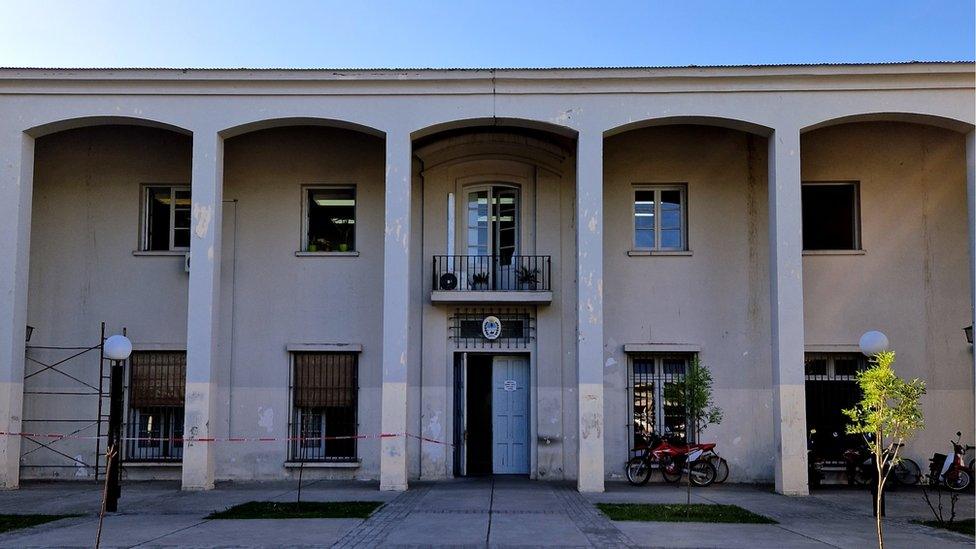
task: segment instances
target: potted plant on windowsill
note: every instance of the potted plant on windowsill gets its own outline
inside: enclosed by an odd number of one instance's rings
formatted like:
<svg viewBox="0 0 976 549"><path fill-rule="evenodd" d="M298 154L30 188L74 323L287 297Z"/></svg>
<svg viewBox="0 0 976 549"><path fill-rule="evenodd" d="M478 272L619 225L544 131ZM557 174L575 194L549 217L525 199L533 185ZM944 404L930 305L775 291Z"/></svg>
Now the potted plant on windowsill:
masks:
<svg viewBox="0 0 976 549"><path fill-rule="evenodd" d="M490 278L488 273L477 273L472 276L471 282L471 286L473 290L478 291L483 291L488 289Z"/></svg>
<svg viewBox="0 0 976 549"><path fill-rule="evenodd" d="M308 252L321 252L332 251L332 246L331 242L324 238L317 238L308 243L306 250Z"/></svg>
<svg viewBox="0 0 976 549"><path fill-rule="evenodd" d="M519 285L519 289L524 290L534 291L538 288L540 272L538 268L532 268L522 265L516 271L516 273Z"/></svg>

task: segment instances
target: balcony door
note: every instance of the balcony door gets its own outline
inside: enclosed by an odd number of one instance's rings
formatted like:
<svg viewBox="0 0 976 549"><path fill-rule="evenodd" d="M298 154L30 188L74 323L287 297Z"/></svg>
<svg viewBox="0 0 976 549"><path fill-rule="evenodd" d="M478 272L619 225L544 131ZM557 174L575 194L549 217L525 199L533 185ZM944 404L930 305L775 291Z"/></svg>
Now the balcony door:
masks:
<svg viewBox="0 0 976 549"><path fill-rule="evenodd" d="M469 272L469 277L477 274L488 275L491 289L514 289L516 285L515 267L512 258L518 254L520 227L519 189L509 185L488 185L469 189L466 196L466 255L471 256L468 260L474 272Z"/></svg>

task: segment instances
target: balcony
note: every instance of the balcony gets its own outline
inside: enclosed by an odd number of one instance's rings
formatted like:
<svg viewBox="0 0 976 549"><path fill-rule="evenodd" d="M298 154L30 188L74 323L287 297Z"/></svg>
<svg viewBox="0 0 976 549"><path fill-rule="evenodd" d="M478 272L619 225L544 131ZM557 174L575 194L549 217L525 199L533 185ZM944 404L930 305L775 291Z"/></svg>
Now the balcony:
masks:
<svg viewBox="0 0 976 549"><path fill-rule="evenodd" d="M433 273L431 301L435 303L498 303L521 304L547 304L552 302L551 279L551 257L534 255L434 255L433 260Z"/></svg>

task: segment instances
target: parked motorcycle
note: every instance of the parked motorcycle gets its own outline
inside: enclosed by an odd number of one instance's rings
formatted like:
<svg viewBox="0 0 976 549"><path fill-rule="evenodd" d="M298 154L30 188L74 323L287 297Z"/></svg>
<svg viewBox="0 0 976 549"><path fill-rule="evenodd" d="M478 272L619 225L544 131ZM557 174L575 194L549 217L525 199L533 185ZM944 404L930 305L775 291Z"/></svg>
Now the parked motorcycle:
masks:
<svg viewBox="0 0 976 549"><path fill-rule="evenodd" d="M929 483L934 484L941 484L953 491L964 491L971 485L974 473L972 465L967 466L964 459L966 452L974 447L970 445L960 445L961 432L957 432L957 439L949 442L952 446L951 455L935 453L929 461Z"/></svg>
<svg viewBox="0 0 976 549"><path fill-rule="evenodd" d="M817 432L815 429L811 429L808 434L807 443L808 484L812 489L820 486L825 477L823 470L823 464L816 450L815 436Z"/></svg>
<svg viewBox="0 0 976 549"><path fill-rule="evenodd" d="M715 443L689 445L672 442L671 437L660 437L654 433L644 439L644 443L633 449L635 456L629 460L626 466L626 476L631 485L643 485L647 483L653 470L660 469L665 479L670 482L678 482L686 471L689 475L690 481L694 486L706 487L716 481L718 474L714 462L718 462L723 468L723 482L728 475L728 464L714 452Z"/></svg>
<svg viewBox="0 0 976 549"><path fill-rule="evenodd" d="M876 472L876 466L873 459L873 454L867 444L863 444L845 450L843 454L846 465L848 484L867 485L875 480ZM910 486L918 484L921 478L921 468L914 460L900 457L892 470L889 478L894 480L895 484L905 486ZM899 449L905 445L899 443L896 445ZM886 451L886 458L890 456L890 451Z"/></svg>

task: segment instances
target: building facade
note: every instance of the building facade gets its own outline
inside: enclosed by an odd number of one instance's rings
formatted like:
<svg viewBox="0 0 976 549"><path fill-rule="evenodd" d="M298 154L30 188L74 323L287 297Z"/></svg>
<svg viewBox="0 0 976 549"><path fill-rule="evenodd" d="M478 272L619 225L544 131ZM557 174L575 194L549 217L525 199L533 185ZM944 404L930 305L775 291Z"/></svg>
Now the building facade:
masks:
<svg viewBox="0 0 976 549"><path fill-rule="evenodd" d="M500 70L0 70L0 433L0 486L11 488L27 478L93 479L104 454L105 365L96 352L102 335L125 331L136 349L125 365L125 475L129 478L179 478L188 490L231 479L344 478L379 480L382 489L405 489L411 480L485 474L524 474L536 479L575 479L581 491L601 491L606 480L621 479L631 447L650 432L687 434L683 414L663 394L696 357L710 367L725 421L704 433L730 462L733 482L773 482L782 494L806 494L808 437L828 454L843 445L841 409L856 399L857 340L867 329L885 331L898 355L898 372L927 381L926 427L906 448L920 462L956 432L974 433L974 357L962 329L973 324L976 188L973 63L913 64L630 69Z"/></svg>

